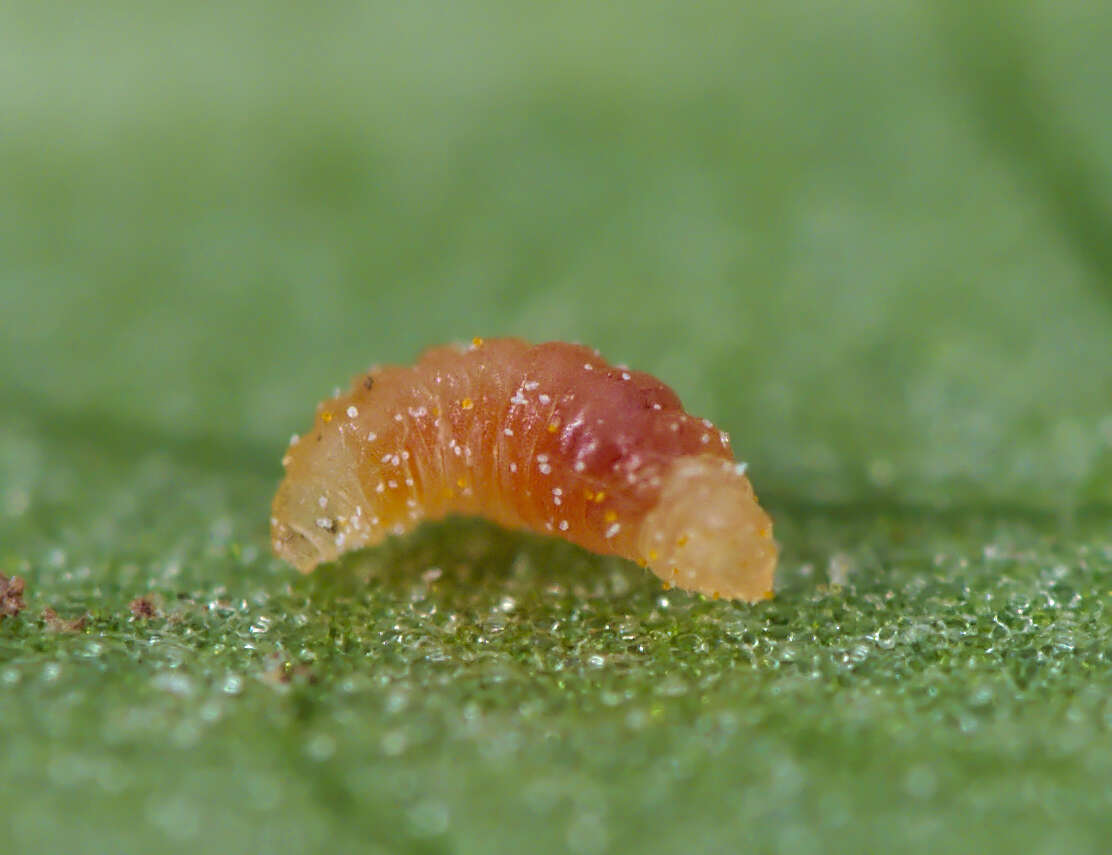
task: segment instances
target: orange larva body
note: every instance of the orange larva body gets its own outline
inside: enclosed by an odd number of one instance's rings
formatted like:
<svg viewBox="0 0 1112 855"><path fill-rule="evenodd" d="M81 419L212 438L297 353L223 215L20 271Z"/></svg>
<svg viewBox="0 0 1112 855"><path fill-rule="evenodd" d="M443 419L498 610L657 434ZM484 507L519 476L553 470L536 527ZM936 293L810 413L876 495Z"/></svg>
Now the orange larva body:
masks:
<svg viewBox="0 0 1112 855"><path fill-rule="evenodd" d="M770 596L776 556L769 517L758 506L744 471L734 463L726 434L684 412L674 392L650 375L611 366L588 348L559 342L532 346L515 338L430 350L413 367L389 366L358 377L349 393L320 404L312 431L293 442L283 462L287 473L275 499L271 523L275 552L306 572L346 551L407 531L421 521L451 514L478 514L504 525L556 535L598 553L620 555L650 566L665 582L710 594L752 600Z"/></svg>

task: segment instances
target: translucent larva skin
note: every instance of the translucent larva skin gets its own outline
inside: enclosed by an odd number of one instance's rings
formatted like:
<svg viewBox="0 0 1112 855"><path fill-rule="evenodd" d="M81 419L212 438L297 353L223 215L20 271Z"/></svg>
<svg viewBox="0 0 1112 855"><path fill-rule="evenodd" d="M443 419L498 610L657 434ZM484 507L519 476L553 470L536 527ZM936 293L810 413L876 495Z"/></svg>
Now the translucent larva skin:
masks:
<svg viewBox="0 0 1112 855"><path fill-rule="evenodd" d="M777 555L770 518L759 506L743 470L735 464L726 434L685 412L673 391L651 375L611 366L589 348L557 342L533 346L514 338L430 350L413 367L388 366L357 377L350 392L320 404L312 430L292 443L283 461L287 472L273 503L271 525L274 551L304 572L349 550L378 543L388 535L404 533L422 521L452 514L476 514L504 525L555 535L598 553L620 555L648 566L667 583L712 595L753 601L770 596Z"/></svg>

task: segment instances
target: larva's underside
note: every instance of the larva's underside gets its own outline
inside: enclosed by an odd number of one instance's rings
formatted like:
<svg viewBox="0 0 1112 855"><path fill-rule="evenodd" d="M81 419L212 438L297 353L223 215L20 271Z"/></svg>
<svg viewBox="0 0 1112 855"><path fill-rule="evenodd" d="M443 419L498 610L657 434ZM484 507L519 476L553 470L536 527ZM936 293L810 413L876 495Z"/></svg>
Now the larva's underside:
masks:
<svg viewBox="0 0 1112 855"><path fill-rule="evenodd" d="M532 346L518 339L477 340L469 347L442 347L427 352L414 366L388 366L357 377L351 392L320 404L311 432L294 439L283 461L287 473L274 500L271 525L275 552L305 572L346 552L410 530L419 522L452 514L477 514L501 524L555 535L598 553L620 555L648 566L668 584L713 595L753 601L770 596L777 555L770 518L758 505L743 467L735 464L726 434L685 412L673 391L650 375L608 365L594 350L559 342Z"/></svg>

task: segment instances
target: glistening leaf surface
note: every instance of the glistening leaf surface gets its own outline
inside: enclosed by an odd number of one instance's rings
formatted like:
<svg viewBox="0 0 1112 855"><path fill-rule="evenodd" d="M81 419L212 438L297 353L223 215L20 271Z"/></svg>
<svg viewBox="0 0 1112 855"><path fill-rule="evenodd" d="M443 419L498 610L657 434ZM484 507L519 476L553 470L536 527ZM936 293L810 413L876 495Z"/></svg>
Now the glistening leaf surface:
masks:
<svg viewBox="0 0 1112 855"><path fill-rule="evenodd" d="M443 852L871 849L897 838L911 851L1089 851L1108 840L1110 749L1110 318L1096 243L1112 148L1107 101L1109 22L1079 3L1039 4L1021 22L1021 53L1059 125L1009 149L987 132L971 58L993 63L1016 50L969 36L971 23L906 4L674 7L563 5L535 19L496 4L446 4L437 13L243 4L173 8L115 2L86 17L26 2L0 26L0 113L0 571L27 579L27 611L0 624L0 828L13 851L381 850ZM641 569L466 521L432 528L302 580L267 555L266 514L286 440L315 402L373 360L407 362L431 342L509 334L583 340L677 388L688 408L727 429L776 521L784 568L777 599L751 608L663 592ZM1026 96L1000 75L997 105L1021 118ZM81 632L46 631L43 608L87 620ZM128 604L148 594L160 616L137 620ZM1075 163L1056 146L1073 138L1084 146Z"/></svg>

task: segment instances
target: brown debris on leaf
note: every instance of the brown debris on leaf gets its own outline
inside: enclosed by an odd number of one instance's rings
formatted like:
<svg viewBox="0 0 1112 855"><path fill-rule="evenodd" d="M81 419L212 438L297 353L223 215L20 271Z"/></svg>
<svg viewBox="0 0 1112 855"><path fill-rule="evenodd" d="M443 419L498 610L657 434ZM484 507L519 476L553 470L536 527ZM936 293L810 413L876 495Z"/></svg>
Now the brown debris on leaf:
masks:
<svg viewBox="0 0 1112 855"><path fill-rule="evenodd" d="M132 600L129 604L129 609L133 617L140 620L147 620L155 618L159 616L159 611L155 603L151 598L144 596L140 596Z"/></svg>
<svg viewBox="0 0 1112 855"><path fill-rule="evenodd" d="M73 619L61 618L53 608L48 607L43 609L41 615L46 631L60 633L79 633L85 628L87 616L83 615Z"/></svg>
<svg viewBox="0 0 1112 855"><path fill-rule="evenodd" d="M292 683L303 684L313 684L317 683L317 677L313 670L307 665L279 659L273 661L272 666L261 676L264 682L277 686L287 686Z"/></svg>
<svg viewBox="0 0 1112 855"><path fill-rule="evenodd" d="M25 586L24 580L20 576L9 577L0 572L0 620L6 617L14 617L27 607L23 597Z"/></svg>

